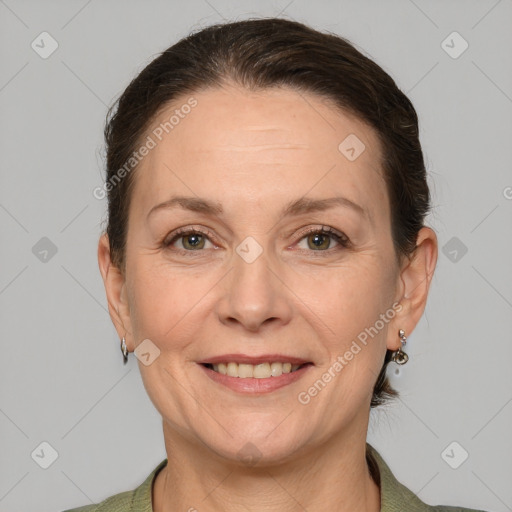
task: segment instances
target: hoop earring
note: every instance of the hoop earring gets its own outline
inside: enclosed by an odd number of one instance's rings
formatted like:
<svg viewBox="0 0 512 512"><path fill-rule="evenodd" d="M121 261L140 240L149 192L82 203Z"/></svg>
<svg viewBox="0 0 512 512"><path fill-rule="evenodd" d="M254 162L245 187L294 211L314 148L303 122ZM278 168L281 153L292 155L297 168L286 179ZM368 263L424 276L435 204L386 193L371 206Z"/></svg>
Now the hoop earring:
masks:
<svg viewBox="0 0 512 512"><path fill-rule="evenodd" d="M392 361L400 365L403 365L407 363L409 359L408 355L402 351L402 348L405 347L407 340L404 330L400 329L398 334L401 342L401 347L398 348L398 350L394 351L391 357L391 361Z"/></svg>
<svg viewBox="0 0 512 512"><path fill-rule="evenodd" d="M125 338L124 335L121 341L121 349L123 356L123 363L126 364L128 360L128 352L129 354L127 347Z"/></svg>

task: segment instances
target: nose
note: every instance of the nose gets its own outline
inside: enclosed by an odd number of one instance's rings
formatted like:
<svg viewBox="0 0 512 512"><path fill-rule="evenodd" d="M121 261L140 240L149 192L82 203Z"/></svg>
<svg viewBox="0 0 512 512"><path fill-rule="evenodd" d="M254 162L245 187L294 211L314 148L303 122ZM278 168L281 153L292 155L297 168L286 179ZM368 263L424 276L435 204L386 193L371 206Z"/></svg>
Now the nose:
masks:
<svg viewBox="0 0 512 512"><path fill-rule="evenodd" d="M277 271L269 266L264 251L255 261L248 263L241 257L234 255L234 267L225 280L221 295L216 306L216 312L220 321L224 324L232 327L236 325L242 330L256 332L271 325L285 325L291 321L293 307L289 289Z"/></svg>

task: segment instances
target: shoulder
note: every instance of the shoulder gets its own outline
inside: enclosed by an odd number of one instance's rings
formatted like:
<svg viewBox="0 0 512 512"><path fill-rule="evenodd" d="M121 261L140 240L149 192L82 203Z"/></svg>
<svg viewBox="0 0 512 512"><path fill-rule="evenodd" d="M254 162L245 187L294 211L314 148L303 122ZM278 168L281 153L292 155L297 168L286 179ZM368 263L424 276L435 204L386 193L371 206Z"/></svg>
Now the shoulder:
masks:
<svg viewBox="0 0 512 512"><path fill-rule="evenodd" d="M429 505L420 500L417 496L397 480L379 453L372 446L367 443L367 458L371 473L373 478L378 481L381 493L381 512L400 512L406 509L409 512L485 512L485 511L460 507L437 505Z"/></svg>
<svg viewBox="0 0 512 512"><path fill-rule="evenodd" d="M166 458L151 472L140 486L133 490L120 493L109 497L99 503L66 510L61 512L152 512L152 490L154 481L158 472L168 463Z"/></svg>
<svg viewBox="0 0 512 512"><path fill-rule="evenodd" d="M127 491L112 496L99 503L79 507L63 511L64 512L127 512L133 510L133 500L135 491Z"/></svg>
<svg viewBox="0 0 512 512"><path fill-rule="evenodd" d="M487 512L479 509L473 509L465 508L454 506L428 506L427 504L428 509L425 509L434 512Z"/></svg>

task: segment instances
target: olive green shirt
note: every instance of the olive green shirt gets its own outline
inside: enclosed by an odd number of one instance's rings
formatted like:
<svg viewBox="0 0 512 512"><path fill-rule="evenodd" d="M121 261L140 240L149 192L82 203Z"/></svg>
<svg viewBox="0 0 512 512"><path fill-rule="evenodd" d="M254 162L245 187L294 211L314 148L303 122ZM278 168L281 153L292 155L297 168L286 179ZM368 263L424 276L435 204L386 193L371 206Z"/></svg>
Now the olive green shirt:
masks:
<svg viewBox="0 0 512 512"><path fill-rule="evenodd" d="M425 504L395 478L390 469L376 450L367 443L367 461L373 478L380 485L381 505L381 512L485 512L480 510L448 506L432 506ZM156 467L141 485L134 490L120 493L110 497L98 504L94 504L64 511L65 512L153 512L152 505L152 493L153 483L157 474L167 463L167 458Z"/></svg>

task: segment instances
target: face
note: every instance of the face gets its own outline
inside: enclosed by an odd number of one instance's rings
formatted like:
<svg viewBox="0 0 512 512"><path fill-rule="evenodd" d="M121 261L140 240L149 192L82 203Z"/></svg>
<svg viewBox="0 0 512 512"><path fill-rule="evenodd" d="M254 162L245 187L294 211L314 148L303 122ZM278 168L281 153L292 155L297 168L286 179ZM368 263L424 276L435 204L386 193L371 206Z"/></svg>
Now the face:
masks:
<svg viewBox="0 0 512 512"><path fill-rule="evenodd" d="M231 86L192 94L198 104L160 139L148 132L157 144L138 166L130 208L126 254L126 272L120 294L118 326L131 352L145 340L146 363L138 363L147 392L163 418L167 431L234 461L255 451L263 460L276 461L304 454L340 434L366 436L370 397L387 349L399 346L397 332L406 319L400 305L404 289L392 242L390 207L380 165L380 146L375 132L356 118L341 113L323 98L282 88L253 93ZM161 113L153 125L166 121L190 98L185 97Z"/></svg>

